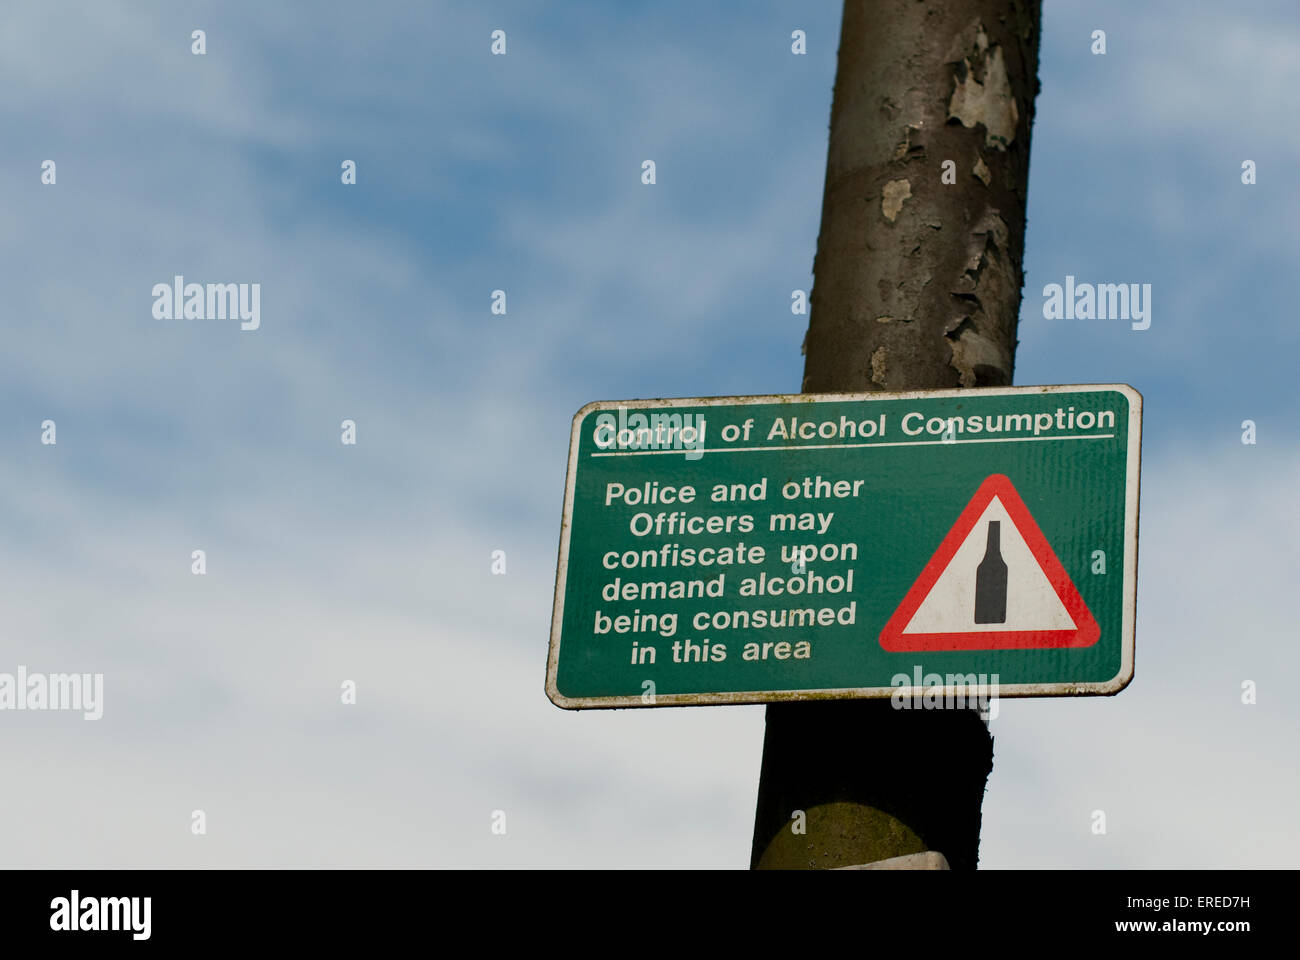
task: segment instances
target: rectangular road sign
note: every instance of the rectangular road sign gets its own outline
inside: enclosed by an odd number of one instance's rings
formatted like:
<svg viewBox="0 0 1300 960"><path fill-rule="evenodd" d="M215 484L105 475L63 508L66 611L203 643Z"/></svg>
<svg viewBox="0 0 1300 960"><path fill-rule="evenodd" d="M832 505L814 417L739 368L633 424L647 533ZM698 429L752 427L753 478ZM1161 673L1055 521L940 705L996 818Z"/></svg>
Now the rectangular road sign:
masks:
<svg viewBox="0 0 1300 960"><path fill-rule="evenodd" d="M582 407L573 420L546 685L551 701L564 708L657 706L920 695L940 690L981 697L1115 694L1133 677L1141 396L1127 385L1080 385L859 394L793 395L601 402Z"/></svg>

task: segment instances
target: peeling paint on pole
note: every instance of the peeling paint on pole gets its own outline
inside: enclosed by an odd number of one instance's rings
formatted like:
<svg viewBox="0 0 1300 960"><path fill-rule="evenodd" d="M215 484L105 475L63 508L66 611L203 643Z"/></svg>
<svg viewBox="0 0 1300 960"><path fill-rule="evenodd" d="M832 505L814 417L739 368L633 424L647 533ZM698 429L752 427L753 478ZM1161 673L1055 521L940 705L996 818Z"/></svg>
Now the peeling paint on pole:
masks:
<svg viewBox="0 0 1300 960"><path fill-rule="evenodd" d="M882 214L890 223L894 222L903 205L904 201L912 196L909 181L904 179L891 181L886 184L882 192Z"/></svg>
<svg viewBox="0 0 1300 960"><path fill-rule="evenodd" d="M986 130L986 145L1002 151L1014 140L1019 118L1019 112L1012 90L1001 46L994 45L990 50L988 37L981 22L974 23L974 40L969 53L956 61L955 85L948 109L950 117L958 120L968 128L982 123ZM977 70L983 77L983 82L976 78Z"/></svg>
<svg viewBox="0 0 1300 960"><path fill-rule="evenodd" d="M969 233L967 260L962 273L952 291L958 303L965 308L954 316L944 333L952 342L952 365L958 371L960 386L972 387L986 381L1011 380L1012 354L1003 344L1014 341L1014 318L987 311L985 304L1002 304L1019 296L1019 275L1006 253L1009 231L1006 223L996 211L987 211Z"/></svg>
<svg viewBox="0 0 1300 960"><path fill-rule="evenodd" d="M803 391L1001 386L1011 384L1022 273L1025 196L1037 62L1036 14L1012 2L1005 17L981 6L977 17L970 6L888 2L869 13L861 4L848 4L836 88L822 213L804 354L807 358ZM962 173L955 181L940 178L941 164L951 159Z"/></svg>

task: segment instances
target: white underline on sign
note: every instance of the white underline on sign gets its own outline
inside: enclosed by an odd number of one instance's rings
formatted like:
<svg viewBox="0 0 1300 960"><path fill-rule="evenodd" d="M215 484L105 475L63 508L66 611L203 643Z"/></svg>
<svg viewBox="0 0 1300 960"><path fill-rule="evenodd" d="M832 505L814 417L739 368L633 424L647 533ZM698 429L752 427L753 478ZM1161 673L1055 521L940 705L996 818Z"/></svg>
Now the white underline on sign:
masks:
<svg viewBox="0 0 1300 960"><path fill-rule="evenodd" d="M591 452L592 457L632 456L698 453L708 453L807 450L936 445L951 445L997 442L1013 442L1067 440L1089 440L1114 438L1115 434L1093 435L1045 436L968 439L959 440L903 441L875 443L836 444L751 447L710 448L700 451L685 448L662 450L602 452Z"/></svg>

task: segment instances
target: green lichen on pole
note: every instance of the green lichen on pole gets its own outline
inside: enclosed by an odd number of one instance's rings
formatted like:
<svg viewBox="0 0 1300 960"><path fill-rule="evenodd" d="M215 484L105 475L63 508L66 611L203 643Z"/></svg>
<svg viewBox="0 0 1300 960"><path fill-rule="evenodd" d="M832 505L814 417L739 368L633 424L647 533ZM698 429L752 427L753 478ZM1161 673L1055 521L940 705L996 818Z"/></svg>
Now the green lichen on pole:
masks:
<svg viewBox="0 0 1300 960"><path fill-rule="evenodd" d="M1007 385L1012 382L1020 301L1030 138L1037 84L1040 2L974 0L958 3L915 0L845 0L834 93L822 215L805 349L804 392L878 391ZM992 764L992 739L975 710L896 711L888 700L772 704L768 708L751 862L754 868L818 869L851 866L934 849L956 870L976 868L983 793Z"/></svg>

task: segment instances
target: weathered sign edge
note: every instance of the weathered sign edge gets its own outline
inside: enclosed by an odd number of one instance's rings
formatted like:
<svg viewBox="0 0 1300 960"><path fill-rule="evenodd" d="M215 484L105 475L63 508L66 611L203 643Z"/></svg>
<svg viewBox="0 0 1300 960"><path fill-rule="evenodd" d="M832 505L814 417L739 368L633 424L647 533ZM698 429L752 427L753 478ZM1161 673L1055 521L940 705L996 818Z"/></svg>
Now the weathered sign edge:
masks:
<svg viewBox="0 0 1300 960"><path fill-rule="evenodd" d="M558 691L557 678L569 541L582 420L592 411L684 406L741 405L919 399L965 396L1002 396L1015 394L1117 391L1129 401L1128 442L1126 460L1126 496L1123 570L1133 572L1124 582L1120 671L1108 681L1081 683L999 684L995 690L991 686L927 688L934 696L1021 697L1115 695L1130 684L1135 673L1136 576L1140 479L1142 394L1133 387L1122 383L1041 385L938 390L702 397L593 401L578 409L572 420L545 687L546 696L557 706L567 710L691 706L735 705L814 700L882 698L898 693L907 698L927 691L910 687L883 687L654 695L649 701L637 694L609 697L566 697Z"/></svg>

